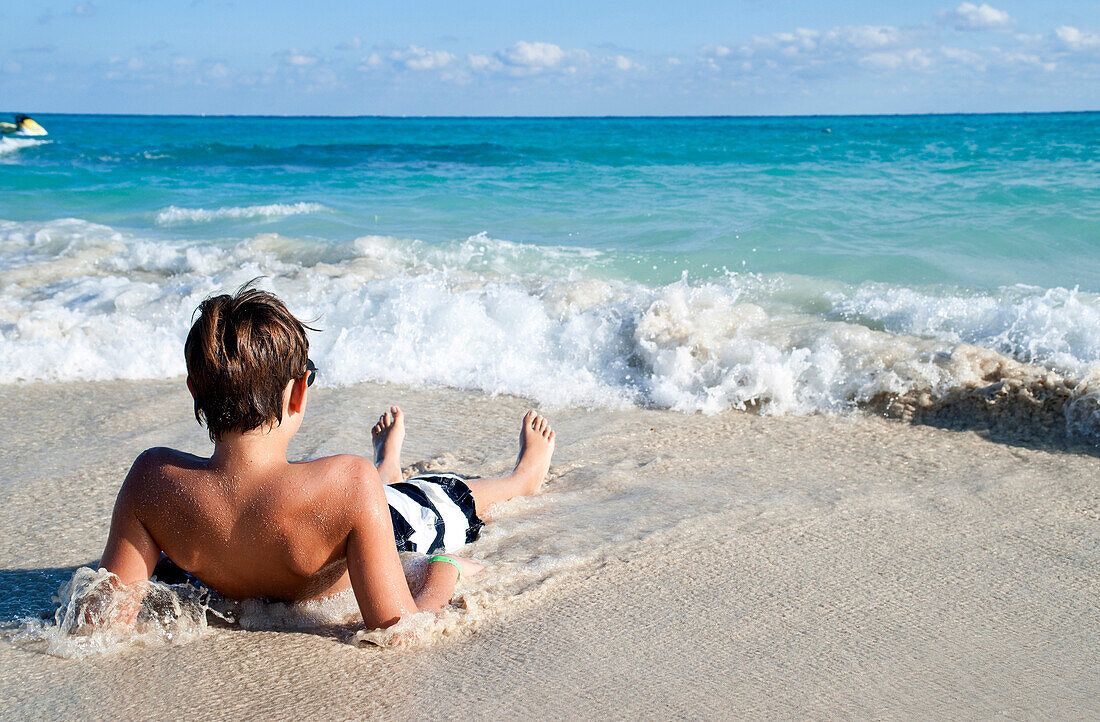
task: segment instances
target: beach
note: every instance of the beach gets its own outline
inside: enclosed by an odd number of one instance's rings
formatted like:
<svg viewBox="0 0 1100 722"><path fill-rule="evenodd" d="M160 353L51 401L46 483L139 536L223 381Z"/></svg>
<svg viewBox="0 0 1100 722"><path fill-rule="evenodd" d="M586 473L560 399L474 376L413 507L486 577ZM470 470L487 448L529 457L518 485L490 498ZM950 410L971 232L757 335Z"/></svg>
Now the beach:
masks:
<svg viewBox="0 0 1100 722"><path fill-rule="evenodd" d="M0 717L143 719L160 715L349 719L494 718L933 718L1100 718L1097 605L1100 589L1100 169L1098 113L1043 114L666 118L476 118L110 116L36 115L50 135L0 143L0 412L7 421L0 437ZM207 456L212 448L185 388L184 342L199 303L250 282L277 295L306 325L317 376L290 460L372 451L368 432L382 410L396 403L406 411L405 473L438 470L496 476L514 465L520 417L532 407L549 417L558 445L543 492L478 513L490 523L461 553L485 563L485 572L463 580L444 613L407 617L389 630L365 630L350 594L307 605L222 599L197 586L152 583L135 630L80 628L119 487L136 455L158 445ZM406 574L415 587L424 558L405 557Z"/></svg>
<svg viewBox="0 0 1100 722"><path fill-rule="evenodd" d="M655 409L563 408L547 410L559 436L556 456L542 494L501 505L480 539L462 552L487 564L484 573L461 583L452 608L416 628L422 638L413 646L382 647L357 642L353 603L297 615L280 604L243 610L233 625L218 621L181 639L154 638L71 660L44 653L46 642L24 639L0 643L0 702L6 718L146 718L158 715L415 719L429 716L482 718L673 717L1089 718L1099 715L1097 655L1098 456L1087 446L996 440L982 429L950 430L861 415L768 416L735 410L706 415ZM51 611L49 598L77 567L95 561L106 537L114 495L133 457L144 448L163 444L202 454L210 445L191 415L190 400L180 380L9 385L0 387L0 411L13 422L0 443L4 478L0 548L5 619ZM316 391L290 455L296 458L367 449L369 427L380 409L396 401L409 414L405 464L491 475L513 461L519 419L529 400L460 390L363 383Z"/></svg>

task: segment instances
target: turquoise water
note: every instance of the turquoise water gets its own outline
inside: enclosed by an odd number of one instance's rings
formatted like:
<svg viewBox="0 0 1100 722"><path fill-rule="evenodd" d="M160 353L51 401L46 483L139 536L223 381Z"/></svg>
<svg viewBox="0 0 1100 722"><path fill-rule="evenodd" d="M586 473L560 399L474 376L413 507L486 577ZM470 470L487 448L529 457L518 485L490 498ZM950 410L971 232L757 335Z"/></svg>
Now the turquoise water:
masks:
<svg viewBox="0 0 1100 722"><path fill-rule="evenodd" d="M165 238L226 237L262 230L343 242L366 232L440 242L484 232L495 238L542 245L567 245L621 252L619 274L647 282L668 282L680 276L667 262L676 257L703 276L716 266L770 273L794 273L842 280L991 287L1019 283L1100 289L1100 114L742 119L445 119L180 118L41 116L55 142L19 153L18 162L0 165L0 217L12 220L43 220L72 216ZM166 206L217 208L296 202L322 203L327 210L305 218L162 228L153 219ZM659 272L631 267L633 251L658 260Z"/></svg>
<svg viewBox="0 0 1100 722"><path fill-rule="evenodd" d="M878 390L953 383L921 359L965 342L1083 378L1100 354L1100 113L1075 114L777 118L505 119L256 118L37 116L50 133L45 142L4 140L0 146L0 273L0 361L25 378L158 377L182 372L177 345L196 300L259 274L302 311L328 319L317 348L330 355L328 383L368 379L463 386L552 398L579 403L626 403L709 410L763 400L778 412L856 406ZM525 363L551 366L560 384L547 386L522 370ZM882 355L899 343L912 355L904 370ZM520 354L510 344L518 333L536 350ZM134 345L145 350L144 361L132 361ZM447 348L445 360L421 350Z"/></svg>

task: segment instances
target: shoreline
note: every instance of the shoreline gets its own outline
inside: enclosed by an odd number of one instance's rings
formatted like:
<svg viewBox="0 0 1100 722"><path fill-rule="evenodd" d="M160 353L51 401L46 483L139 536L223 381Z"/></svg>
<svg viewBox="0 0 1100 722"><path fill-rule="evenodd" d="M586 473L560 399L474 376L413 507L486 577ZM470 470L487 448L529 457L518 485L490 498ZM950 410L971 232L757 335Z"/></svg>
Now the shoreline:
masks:
<svg viewBox="0 0 1100 722"><path fill-rule="evenodd" d="M485 574L470 580L418 649L379 649L347 644L347 624L318 630L254 631L216 625L187 645L124 649L78 661L59 659L5 639L0 642L0 699L11 714L27 718L98 713L132 719L185 708L195 712L388 718L499 714L523 718L701 715L790 717L821 716L1100 716L1100 673L1090 652L1098 632L1099 460L1093 447L998 442L973 431L952 431L865 416L763 416L737 411L708 415L642 409L600 410L550 409L559 447L543 494L508 503L466 553L490 564ZM0 592L4 622L28 608L49 609L49 584L101 552L115 492L135 455L148 446L167 445L198 453L210 448L179 380L0 386L0 410L16 421L0 444ZM315 391L292 456L370 451L369 428L380 407L399 402L409 417L405 461L481 474L496 473L512 464L519 418L530 402L468 391L362 384ZM196 669L215 684L197 686ZM140 693L157 678L157 695Z"/></svg>

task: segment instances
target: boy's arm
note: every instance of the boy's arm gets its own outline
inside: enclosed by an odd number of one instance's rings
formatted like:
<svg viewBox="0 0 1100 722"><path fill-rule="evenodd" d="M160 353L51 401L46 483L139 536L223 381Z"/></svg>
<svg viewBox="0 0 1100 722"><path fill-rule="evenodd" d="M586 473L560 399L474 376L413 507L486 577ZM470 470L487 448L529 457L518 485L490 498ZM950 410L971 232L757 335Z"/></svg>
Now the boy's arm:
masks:
<svg viewBox="0 0 1100 722"><path fill-rule="evenodd" d="M124 585L147 581L151 577L160 553L159 547L138 517L137 488L140 484L143 471L143 458L139 457L131 469L116 499L108 539L99 566L116 575L120 583Z"/></svg>
<svg viewBox="0 0 1100 722"><path fill-rule="evenodd" d="M391 519L382 484L374 465L364 459L354 473L359 473L358 509L354 510L352 527L347 540L347 564L353 589L367 629L389 627L406 614L439 609L450 602L459 573L453 565L445 563L429 564L423 583L415 598L410 593L394 540Z"/></svg>

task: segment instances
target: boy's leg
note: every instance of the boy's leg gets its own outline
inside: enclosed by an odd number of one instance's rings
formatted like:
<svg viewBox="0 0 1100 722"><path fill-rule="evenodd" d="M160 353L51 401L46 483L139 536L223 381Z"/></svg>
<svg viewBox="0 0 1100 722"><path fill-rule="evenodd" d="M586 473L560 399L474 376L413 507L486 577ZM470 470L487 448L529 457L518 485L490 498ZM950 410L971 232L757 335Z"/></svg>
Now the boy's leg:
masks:
<svg viewBox="0 0 1100 722"><path fill-rule="evenodd" d="M470 479L466 482L474 498L476 508L480 513L486 511L493 505L520 495L532 494L539 489L548 471L555 444L555 435L547 420L532 410L523 417L520 435L518 460L514 470L506 477Z"/></svg>
<svg viewBox="0 0 1100 722"><path fill-rule="evenodd" d="M400 458L401 449L405 435L405 429L403 412L396 405L381 415L378 422L372 429L372 438L376 454L375 463L383 483L387 485L403 481Z"/></svg>

